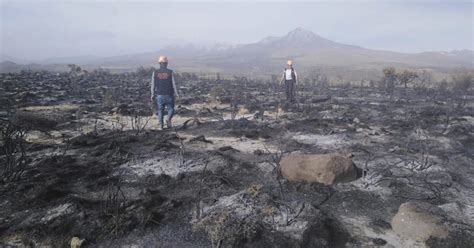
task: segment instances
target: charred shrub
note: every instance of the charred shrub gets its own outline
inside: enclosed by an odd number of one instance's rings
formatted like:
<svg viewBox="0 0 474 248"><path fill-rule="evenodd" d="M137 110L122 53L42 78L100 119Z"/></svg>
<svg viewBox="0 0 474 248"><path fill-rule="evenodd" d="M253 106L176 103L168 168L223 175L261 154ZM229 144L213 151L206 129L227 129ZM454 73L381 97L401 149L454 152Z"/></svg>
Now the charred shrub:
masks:
<svg viewBox="0 0 474 248"><path fill-rule="evenodd" d="M23 127L18 125L7 119L8 120L0 120L1 143L0 152L0 182L4 183L17 180L21 178L29 161L27 154L26 144L25 137L27 133L27 129Z"/></svg>
<svg viewBox="0 0 474 248"><path fill-rule="evenodd" d="M106 218L106 222L105 227L107 231L110 235L115 236L125 233L127 224L128 215L125 209L127 203L127 199L124 193L121 188L121 181L115 183L111 183L108 188L103 197L105 200L103 203L102 210L103 214Z"/></svg>
<svg viewBox="0 0 474 248"><path fill-rule="evenodd" d="M465 107L468 101L468 97L469 93L472 88L474 80L474 78L473 74L465 73L464 73L457 75L453 76L453 91L455 100L458 108L462 108Z"/></svg>
<svg viewBox="0 0 474 248"><path fill-rule="evenodd" d="M17 112L11 119L12 124L13 124L24 129L33 130L47 131L55 128L60 122L60 116L40 114L29 112Z"/></svg>

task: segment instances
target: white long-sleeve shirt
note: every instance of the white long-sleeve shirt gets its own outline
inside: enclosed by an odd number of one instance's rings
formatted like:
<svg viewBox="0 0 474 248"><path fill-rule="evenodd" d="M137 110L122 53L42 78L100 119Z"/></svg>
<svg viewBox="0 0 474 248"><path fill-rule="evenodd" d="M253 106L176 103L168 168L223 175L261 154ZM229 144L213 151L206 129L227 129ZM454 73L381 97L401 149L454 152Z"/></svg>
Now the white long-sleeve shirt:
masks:
<svg viewBox="0 0 474 248"><path fill-rule="evenodd" d="M296 83L298 77L295 69L294 69L290 69L286 68L283 73L282 76L280 83L281 81L281 83L286 80L290 80L295 80ZM291 74L292 70L293 70L293 72L295 76L295 78L293 79Z"/></svg>

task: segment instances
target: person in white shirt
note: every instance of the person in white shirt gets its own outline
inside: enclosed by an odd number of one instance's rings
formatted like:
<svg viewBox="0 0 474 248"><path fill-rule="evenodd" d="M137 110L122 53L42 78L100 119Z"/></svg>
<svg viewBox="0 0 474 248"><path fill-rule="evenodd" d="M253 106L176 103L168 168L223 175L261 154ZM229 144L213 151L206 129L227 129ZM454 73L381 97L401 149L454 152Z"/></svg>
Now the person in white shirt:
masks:
<svg viewBox="0 0 474 248"><path fill-rule="evenodd" d="M284 81L285 85L285 88L287 101L292 102L296 101L295 100L295 87L297 83L297 76L296 72L293 67L293 63L292 60L288 60L287 63L287 67L284 71L280 82L280 86L282 86Z"/></svg>

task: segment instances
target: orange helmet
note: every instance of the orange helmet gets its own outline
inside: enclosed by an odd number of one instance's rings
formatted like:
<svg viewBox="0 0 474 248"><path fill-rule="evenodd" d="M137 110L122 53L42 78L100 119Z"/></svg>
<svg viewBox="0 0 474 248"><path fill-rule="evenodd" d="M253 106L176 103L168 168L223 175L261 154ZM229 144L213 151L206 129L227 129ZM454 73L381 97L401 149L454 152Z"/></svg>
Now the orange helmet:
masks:
<svg viewBox="0 0 474 248"><path fill-rule="evenodd" d="M292 60L288 60L287 63L287 65L291 65L289 66L293 65L293 61Z"/></svg>
<svg viewBox="0 0 474 248"><path fill-rule="evenodd" d="M162 55L162 56L159 57L158 63L168 63L168 58L167 57Z"/></svg>

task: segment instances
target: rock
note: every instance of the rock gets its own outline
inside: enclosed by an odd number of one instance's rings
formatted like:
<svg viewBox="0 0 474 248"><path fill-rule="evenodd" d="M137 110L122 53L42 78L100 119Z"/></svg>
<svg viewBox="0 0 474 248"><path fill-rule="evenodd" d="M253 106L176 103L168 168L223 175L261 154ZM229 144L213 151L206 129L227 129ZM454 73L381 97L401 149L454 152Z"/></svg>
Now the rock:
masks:
<svg viewBox="0 0 474 248"><path fill-rule="evenodd" d="M49 223L50 221L56 219L56 218L68 215L74 212L74 208L72 204L68 203L66 203L58 206L47 211L45 216L42 217L41 220L42 223L45 224Z"/></svg>
<svg viewBox="0 0 474 248"><path fill-rule="evenodd" d="M109 113L112 113L110 114L114 113L118 113L119 109L118 107L115 107L111 109Z"/></svg>
<svg viewBox="0 0 474 248"><path fill-rule="evenodd" d="M316 182L328 185L343 182L349 182L357 179L357 170L351 159L346 156L338 154L291 154L284 157L280 162L282 175L291 182Z"/></svg>
<svg viewBox="0 0 474 248"><path fill-rule="evenodd" d="M452 202L441 205L437 206L445 212L445 213L458 222L463 223L469 223L474 224L474 218L469 218L469 216L465 213L464 213L460 203L456 202Z"/></svg>
<svg viewBox="0 0 474 248"><path fill-rule="evenodd" d="M353 123L360 124L360 121L357 117L353 119Z"/></svg>
<svg viewBox="0 0 474 248"><path fill-rule="evenodd" d="M0 237L0 245L6 245L5 246L6 247L27 247L25 240L26 239L19 234L12 234L14 235Z"/></svg>
<svg viewBox="0 0 474 248"><path fill-rule="evenodd" d="M93 134L86 134L74 138L70 140L71 144L77 146L96 146L104 142L106 140L101 139L101 137L99 137Z"/></svg>
<svg viewBox="0 0 474 248"><path fill-rule="evenodd" d="M264 154L264 151L263 151L259 149L255 150L254 150L253 154L257 156L260 156Z"/></svg>
<svg viewBox="0 0 474 248"><path fill-rule="evenodd" d="M84 242L86 240L82 239L81 239L77 237L73 237L71 240L70 245L71 248L80 248Z"/></svg>
<svg viewBox="0 0 474 248"><path fill-rule="evenodd" d="M218 148L218 151L224 152L231 151L235 152L239 152L240 151L236 149L231 146L225 146Z"/></svg>
<svg viewBox="0 0 474 248"><path fill-rule="evenodd" d="M431 238L440 238L442 239L447 237L449 233L447 226L443 224L443 218L440 213L441 209L427 203L417 202L406 202L400 206L397 214L393 218L391 224L393 229L400 237L424 242Z"/></svg>
<svg viewBox="0 0 474 248"><path fill-rule="evenodd" d="M189 140L191 141L188 142L199 142L208 143L212 144L213 142L206 139L204 135L200 135L200 136L195 137Z"/></svg>
<svg viewBox="0 0 474 248"><path fill-rule="evenodd" d="M312 103L319 103L327 101L331 99L331 97L329 96L313 96L311 100Z"/></svg>
<svg viewBox="0 0 474 248"><path fill-rule="evenodd" d="M452 177L448 172L440 171L433 171L429 173L426 179L429 182L434 184L448 186L448 187L452 185L453 181Z"/></svg>
<svg viewBox="0 0 474 248"><path fill-rule="evenodd" d="M389 149L389 152L393 153L401 150L399 146L395 146L395 147Z"/></svg>
<svg viewBox="0 0 474 248"><path fill-rule="evenodd" d="M377 136L381 134L377 131L375 130L370 130L368 133L368 135L375 136Z"/></svg>
<svg viewBox="0 0 474 248"><path fill-rule="evenodd" d="M376 219L371 222L371 223L375 228L380 229L392 229L391 224L384 220L379 218Z"/></svg>
<svg viewBox="0 0 474 248"><path fill-rule="evenodd" d="M371 240L373 241L372 242L376 245L379 246L383 246L387 244L387 241L383 239L379 238L375 238Z"/></svg>
<svg viewBox="0 0 474 248"><path fill-rule="evenodd" d="M238 112L238 115L241 116L245 115L250 113L249 109L245 107L241 107Z"/></svg>

